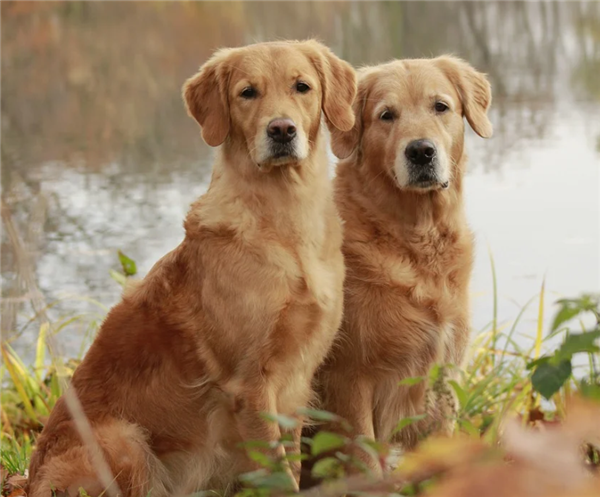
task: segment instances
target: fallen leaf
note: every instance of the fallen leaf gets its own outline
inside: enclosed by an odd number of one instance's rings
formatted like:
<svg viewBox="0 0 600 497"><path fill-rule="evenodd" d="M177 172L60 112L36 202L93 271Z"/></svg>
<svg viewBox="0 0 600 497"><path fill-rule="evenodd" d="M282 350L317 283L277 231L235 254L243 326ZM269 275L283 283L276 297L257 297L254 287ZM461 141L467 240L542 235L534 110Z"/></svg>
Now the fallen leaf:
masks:
<svg viewBox="0 0 600 497"><path fill-rule="evenodd" d="M27 477L19 474L14 474L7 478L4 484L3 491L3 495L10 497L18 497L25 496L26 494L24 489L27 483Z"/></svg>

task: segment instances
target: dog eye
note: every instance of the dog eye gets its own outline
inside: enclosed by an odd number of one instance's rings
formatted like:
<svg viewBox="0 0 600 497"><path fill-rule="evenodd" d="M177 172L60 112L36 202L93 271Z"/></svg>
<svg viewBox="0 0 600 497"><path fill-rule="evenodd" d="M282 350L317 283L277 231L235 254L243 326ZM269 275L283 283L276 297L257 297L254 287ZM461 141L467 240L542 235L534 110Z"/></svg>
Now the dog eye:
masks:
<svg viewBox="0 0 600 497"><path fill-rule="evenodd" d="M296 85L296 91L298 91L300 93L305 93L309 91L310 89L310 88L306 83L302 82L298 82Z"/></svg>
<svg viewBox="0 0 600 497"><path fill-rule="evenodd" d="M446 111L450 108L444 102L438 101L440 102L436 102L434 106L436 112L441 113L447 112Z"/></svg>
<svg viewBox="0 0 600 497"><path fill-rule="evenodd" d="M245 99L252 99L256 97L258 93L255 88L251 87L248 87L244 88L240 94L241 97Z"/></svg>
<svg viewBox="0 0 600 497"><path fill-rule="evenodd" d="M379 116L380 120L388 121L392 121L394 118L394 116L392 112L388 110L384 110Z"/></svg>

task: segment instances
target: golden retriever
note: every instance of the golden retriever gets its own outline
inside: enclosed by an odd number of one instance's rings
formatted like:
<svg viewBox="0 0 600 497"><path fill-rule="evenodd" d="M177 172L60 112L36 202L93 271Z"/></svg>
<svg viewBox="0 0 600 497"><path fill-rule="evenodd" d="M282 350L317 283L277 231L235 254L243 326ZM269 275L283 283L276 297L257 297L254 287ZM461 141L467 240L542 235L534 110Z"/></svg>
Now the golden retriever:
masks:
<svg viewBox="0 0 600 497"><path fill-rule="evenodd" d="M312 400L311 380L334 338L342 317L344 271L341 228L330 183L322 114L330 128L348 132L354 124L352 104L357 90L354 70L317 41L300 42L274 42L218 51L184 87L184 97L189 113L199 123L205 142L219 148L208 192L192 205L185 222L185 240L174 250L159 260L142 282L125 291L121 302L110 311L86 357L73 376L72 384L114 480L107 495L159 497L210 488L228 489L240 473L258 468L239 443L257 440L276 443L282 435L278 424L263 418L263 413L293 415ZM38 440L30 469L29 497L50 497L51 489L73 497L81 486L93 497L104 491L91 450L82 441L64 399L59 400ZM300 429L293 431L294 448L286 449L280 443L269 454L284 459L286 450L299 453ZM291 488L297 488L299 462L287 467Z"/></svg>
<svg viewBox="0 0 600 497"><path fill-rule="evenodd" d="M386 442L392 438L406 448L413 447L419 435L435 427L444 431L452 430L453 398L444 382L428 390L426 380L412 386L398 386L402 379L427 376L434 363L461 365L469 334L469 282L473 259L473 237L466 220L463 202L463 178L467 160L464 148L464 116L478 135L491 137L492 127L487 115L491 100L491 88L485 76L460 59L445 56L432 59L400 60L359 70L358 95L355 104L356 123L351 131L332 130L332 149L340 159L334 184L336 202L344 224L343 252L346 264L344 316L338 338L316 377L323 408L344 417L359 435ZM400 419L427 412L427 419L394 433ZM364 451L357 451L356 455L378 473L380 467Z"/></svg>

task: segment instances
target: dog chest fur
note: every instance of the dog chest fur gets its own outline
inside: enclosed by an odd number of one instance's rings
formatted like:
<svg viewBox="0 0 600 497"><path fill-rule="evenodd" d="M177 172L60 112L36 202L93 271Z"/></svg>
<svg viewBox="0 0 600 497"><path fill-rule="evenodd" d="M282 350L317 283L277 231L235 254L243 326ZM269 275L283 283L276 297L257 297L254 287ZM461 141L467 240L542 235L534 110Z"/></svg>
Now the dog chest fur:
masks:
<svg viewBox="0 0 600 497"><path fill-rule="evenodd" d="M206 258L202 291L203 309L215 324L211 328L218 329L220 348L226 351L218 362L231 364L226 388L235 391L239 375L244 376L243 358L235 353L261 358L256 365L262 375L275 375L275 394L281 404L279 412L290 412L308 399L308 380L331 344L341 317L342 300L341 296L344 272L341 251L341 230L337 216L323 216L327 209L335 214L330 188L324 188L317 202L305 204L300 217L289 211L279 214L278 223L283 217L285 228L275 231L263 212L254 215L247 204L239 200L226 203L227 212L214 219L202 219L204 246L201 252ZM200 211L216 212L201 206ZM229 308L223 313L224 301ZM224 223L224 218L237 221ZM223 346L225 340L231 346Z"/></svg>

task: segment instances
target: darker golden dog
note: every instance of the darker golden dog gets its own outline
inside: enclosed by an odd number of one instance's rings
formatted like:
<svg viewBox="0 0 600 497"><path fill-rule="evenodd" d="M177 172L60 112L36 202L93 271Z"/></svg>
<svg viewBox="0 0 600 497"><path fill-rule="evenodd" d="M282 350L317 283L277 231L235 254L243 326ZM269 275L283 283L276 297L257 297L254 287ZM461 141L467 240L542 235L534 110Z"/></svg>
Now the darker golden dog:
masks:
<svg viewBox="0 0 600 497"><path fill-rule="evenodd" d="M107 495L164 497L209 488L226 489L239 473L258 468L240 447L240 443L255 440L275 442L282 436L278 425L263 418L263 412L293 415L311 399L311 380L334 338L342 316L343 263L341 229L327 172L327 157L321 115L334 130L349 131L355 123L351 105L357 91L354 70L316 41L269 43L218 51L183 88L189 112L199 123L206 143L220 147L208 192L193 204L185 222L185 240L173 251L161 259L143 280L125 291L122 301L112 309L71 382L100 451L96 452L83 442L63 398L58 402L37 443L30 470L29 497L50 497L52 490L74 497L80 487L96 497L107 487L96 472L98 456L106 462L113 477ZM299 451L300 431L295 429L293 449L277 445L271 455L284 459L286 450ZM298 463L289 471L291 486L297 485Z"/></svg>
<svg viewBox="0 0 600 497"><path fill-rule="evenodd" d="M463 116L481 137L490 137L493 129L486 115L491 102L490 85L484 76L459 59L447 56L433 59L395 61L387 64L362 69L359 74L359 89L355 105L356 123L351 131L332 130L332 148L340 159L335 180L336 202L345 225L343 250L347 270L343 321L339 337L317 377L324 409L339 414L350 422L356 434L389 442L400 418L427 413L426 420L403 429L393 437L406 448L412 447L420 434L433 428L449 431L452 427L453 401L444 385L436 392L426 389L427 381L411 386L399 386L400 381L409 377L426 376L434 363L461 365L469 334L468 288L473 259L473 237L466 221L463 202L463 177L466 165ZM376 471L379 465L361 451L358 455Z"/></svg>

